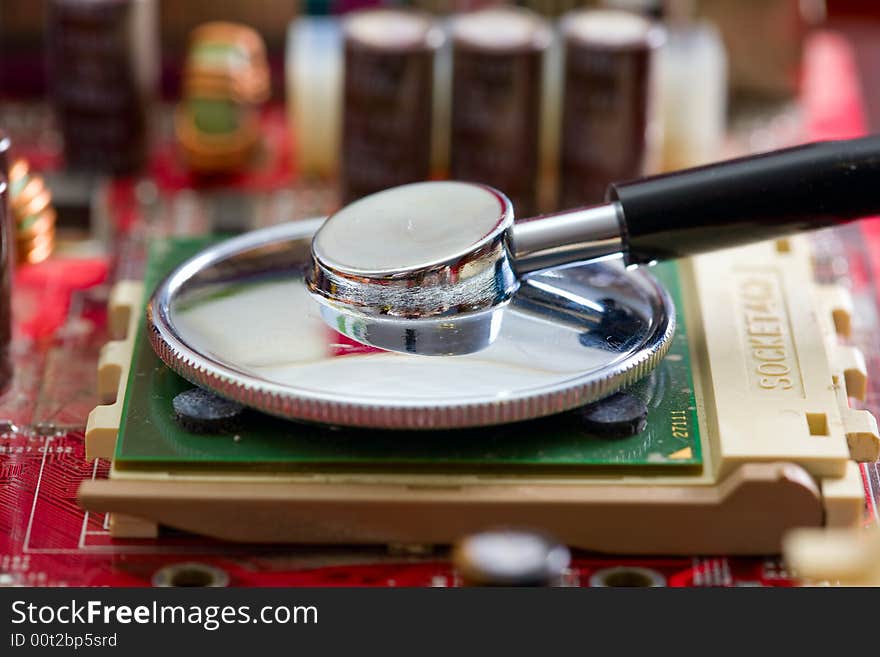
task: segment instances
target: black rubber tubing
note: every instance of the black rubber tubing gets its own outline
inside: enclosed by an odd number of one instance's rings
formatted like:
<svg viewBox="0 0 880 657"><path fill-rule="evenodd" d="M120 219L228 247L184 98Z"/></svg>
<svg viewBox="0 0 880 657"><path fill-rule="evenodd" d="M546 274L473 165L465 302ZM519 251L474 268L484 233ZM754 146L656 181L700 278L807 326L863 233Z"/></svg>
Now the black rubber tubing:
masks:
<svg viewBox="0 0 880 657"><path fill-rule="evenodd" d="M623 210L622 226L629 264L641 264L657 260L676 258L838 224L880 213L880 135L850 140L820 142L609 186L608 199L620 202Z"/></svg>

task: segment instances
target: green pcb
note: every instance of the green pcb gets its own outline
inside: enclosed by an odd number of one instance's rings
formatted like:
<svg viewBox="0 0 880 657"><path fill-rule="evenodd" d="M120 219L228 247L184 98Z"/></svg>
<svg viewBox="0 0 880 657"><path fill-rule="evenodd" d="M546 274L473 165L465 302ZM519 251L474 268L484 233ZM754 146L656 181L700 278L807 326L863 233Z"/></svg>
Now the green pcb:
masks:
<svg viewBox="0 0 880 657"><path fill-rule="evenodd" d="M282 420L248 410L241 428L234 434L207 435L186 432L173 418L172 401L175 395L193 386L166 367L155 355L147 339L144 320L139 325L114 462L119 470L217 470L245 472L443 471L552 473L585 469L629 473L657 468L699 470L702 460L689 351L677 266L672 262L655 266L651 272L670 290L678 309L677 332L667 357L653 374L629 388L629 392L642 398L649 407L648 427L638 435L619 439L604 439L586 434L573 412L517 424L471 430L408 432L325 427ZM213 241L205 238L156 242L151 250L145 281L147 290L152 290L159 280L174 267Z"/></svg>

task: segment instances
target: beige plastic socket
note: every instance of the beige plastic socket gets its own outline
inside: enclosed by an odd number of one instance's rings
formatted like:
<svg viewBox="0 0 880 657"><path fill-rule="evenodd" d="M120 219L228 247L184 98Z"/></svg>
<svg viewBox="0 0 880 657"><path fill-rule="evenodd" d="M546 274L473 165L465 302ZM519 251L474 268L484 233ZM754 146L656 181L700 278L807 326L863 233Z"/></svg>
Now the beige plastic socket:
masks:
<svg viewBox="0 0 880 657"><path fill-rule="evenodd" d="M636 554L690 554L694 553L763 554L778 551L784 533L798 526L822 526L823 512L819 490L802 468L789 464L751 464L741 467L717 486L616 485L608 481L591 485L558 485L537 483L524 479L521 484L491 484L434 486L420 485L415 480L409 485L324 483L320 481L297 483L287 481L255 483L240 481L87 480L80 489L79 500L89 510L121 512L162 525L232 541L319 543L408 543L447 544L463 536L495 525L533 528L548 532L569 545L585 549Z"/></svg>
<svg viewBox="0 0 880 657"><path fill-rule="evenodd" d="M702 472L605 476L600 473L554 476L414 473L396 469L366 473L271 473L120 470L113 465L109 480L84 481L79 500L88 509L127 516L110 527L114 536L142 536L159 524L234 541L340 543L450 543L466 533L499 524L539 528L578 548L637 554L770 553L780 550L783 536L794 527L851 527L862 518L864 499L860 472L850 458L868 458L877 446L877 424L869 413L848 408L848 396L859 397L867 387L863 360L857 351L838 342L851 328L851 304L844 289L812 285L808 246L795 238L779 249L776 242L752 246L684 262L682 277L704 461ZM755 322L754 307L743 308L742 282L753 276L763 284L765 312L775 311L783 353L784 366L799 373L794 392L755 387L755 355L744 330L743 313ZM100 366L121 374L118 380L108 373L108 390L117 381L118 405L123 399L136 324L131 319L126 340L108 351ZM114 416L117 423L91 427L103 437L89 453L112 456L121 406ZM142 290L114 297L128 300L141 316Z"/></svg>
<svg viewBox="0 0 880 657"><path fill-rule="evenodd" d="M865 498L865 493L860 471L858 465L852 461L846 464L846 471L844 475L838 478L825 477L820 480L820 487L825 513L824 523L826 527L852 527L858 525L864 516Z"/></svg>
<svg viewBox="0 0 880 657"><path fill-rule="evenodd" d="M109 534L114 537L119 537L143 539L153 539L159 537L159 527L156 523L122 513L111 513L109 520Z"/></svg>

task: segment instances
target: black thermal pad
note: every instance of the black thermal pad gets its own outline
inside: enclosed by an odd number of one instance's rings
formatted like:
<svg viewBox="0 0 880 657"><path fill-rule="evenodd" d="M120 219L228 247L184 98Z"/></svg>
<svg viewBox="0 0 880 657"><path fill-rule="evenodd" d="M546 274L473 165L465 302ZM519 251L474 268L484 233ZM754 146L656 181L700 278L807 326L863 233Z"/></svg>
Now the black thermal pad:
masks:
<svg viewBox="0 0 880 657"><path fill-rule="evenodd" d="M603 438L625 438L639 433L645 429L647 422L648 410L646 404L641 400L627 393L619 392L574 411L581 420L582 425L587 432Z"/></svg>
<svg viewBox="0 0 880 657"><path fill-rule="evenodd" d="M223 398L209 391L199 388L192 388L175 396L172 402L175 418L186 430L198 433L227 433L240 427L239 421L244 410L242 405Z"/></svg>

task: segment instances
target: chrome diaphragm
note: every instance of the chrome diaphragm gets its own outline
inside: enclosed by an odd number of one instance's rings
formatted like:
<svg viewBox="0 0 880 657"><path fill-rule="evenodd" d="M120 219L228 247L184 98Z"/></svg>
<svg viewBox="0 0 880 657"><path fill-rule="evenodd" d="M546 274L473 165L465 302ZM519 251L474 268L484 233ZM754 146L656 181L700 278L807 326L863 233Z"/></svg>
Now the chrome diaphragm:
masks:
<svg viewBox="0 0 880 657"><path fill-rule="evenodd" d="M505 195L489 186L458 182L427 182L401 186L373 194L347 206L329 218L313 239L311 264L306 275L307 286L322 307L322 316L330 326L358 342L388 350L423 355L451 355L471 353L488 347L498 335L505 307L519 288L521 278L530 272L579 259L620 251L617 216L605 206L547 217L514 225L513 205ZM571 238L573 225L582 233L585 221L599 227L593 233L610 235L607 241L593 239L588 245Z"/></svg>

